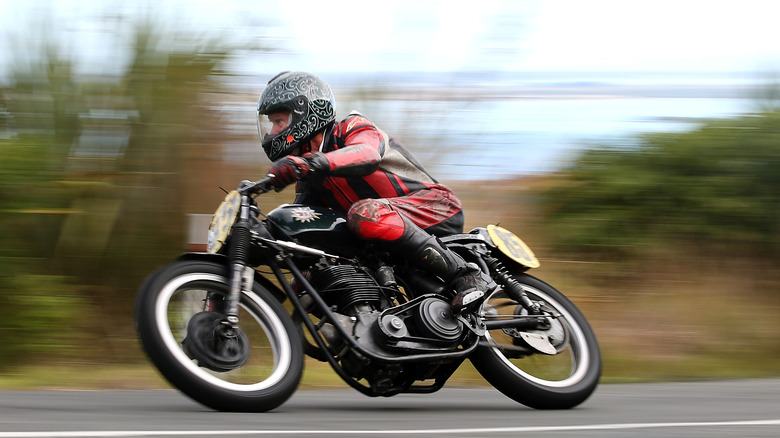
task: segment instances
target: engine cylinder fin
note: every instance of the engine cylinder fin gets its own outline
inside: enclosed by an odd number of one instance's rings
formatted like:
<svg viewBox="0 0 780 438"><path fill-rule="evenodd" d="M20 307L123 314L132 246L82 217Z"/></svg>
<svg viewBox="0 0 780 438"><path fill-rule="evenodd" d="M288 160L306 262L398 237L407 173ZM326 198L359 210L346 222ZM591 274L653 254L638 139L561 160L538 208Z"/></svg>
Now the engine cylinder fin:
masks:
<svg viewBox="0 0 780 438"><path fill-rule="evenodd" d="M381 293L377 282L366 272L352 265L336 265L312 272L312 283L320 292L326 302L330 305L335 305L340 312L357 304L362 303L374 304L381 300Z"/></svg>

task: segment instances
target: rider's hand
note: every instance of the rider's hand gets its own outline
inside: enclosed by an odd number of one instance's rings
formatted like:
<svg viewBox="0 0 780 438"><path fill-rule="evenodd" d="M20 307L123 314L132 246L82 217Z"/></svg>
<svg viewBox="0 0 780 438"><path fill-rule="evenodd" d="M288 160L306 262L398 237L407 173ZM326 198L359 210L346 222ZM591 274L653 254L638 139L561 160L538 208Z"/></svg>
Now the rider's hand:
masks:
<svg viewBox="0 0 780 438"><path fill-rule="evenodd" d="M308 160L297 156L287 156L276 161L269 170L269 175L274 175L271 183L275 188L280 189L297 181L306 177L311 169Z"/></svg>
<svg viewBox="0 0 780 438"><path fill-rule="evenodd" d="M307 153L303 157L293 156L287 156L276 161L269 170L269 174L273 176L271 183L277 191L293 183L297 180L303 180L312 174L325 175L329 170L330 166L323 153Z"/></svg>

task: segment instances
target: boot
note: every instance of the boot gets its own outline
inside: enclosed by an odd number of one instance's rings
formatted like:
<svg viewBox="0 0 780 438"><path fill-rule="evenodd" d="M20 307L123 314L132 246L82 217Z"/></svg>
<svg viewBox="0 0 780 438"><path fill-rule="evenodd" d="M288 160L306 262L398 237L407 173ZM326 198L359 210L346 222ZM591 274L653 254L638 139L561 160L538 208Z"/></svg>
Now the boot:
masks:
<svg viewBox="0 0 780 438"><path fill-rule="evenodd" d="M429 273L440 277L450 289L455 290L455 295L451 302L453 314L458 314L466 310L470 310L479 306L487 293L497 286L490 277L484 274L478 266L472 263L468 263L456 253L445 247L436 237L429 234L407 219L403 217L405 228L401 237L391 243L397 251L409 254L409 259L418 267Z"/></svg>

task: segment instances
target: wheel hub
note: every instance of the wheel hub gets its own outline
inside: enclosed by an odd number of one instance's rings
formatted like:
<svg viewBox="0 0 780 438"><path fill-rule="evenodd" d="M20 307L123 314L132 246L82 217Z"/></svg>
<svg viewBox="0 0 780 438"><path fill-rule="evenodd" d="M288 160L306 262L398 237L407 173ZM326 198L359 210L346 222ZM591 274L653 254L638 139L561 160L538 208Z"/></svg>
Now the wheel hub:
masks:
<svg viewBox="0 0 780 438"><path fill-rule="evenodd" d="M512 337L515 345L529 347L538 352L546 354L553 355L558 352L558 348L562 346L567 339L566 331L558 319L547 315L540 315L536 327L528 327L524 329L508 328L503 329L504 333ZM521 316L530 316L527 310L521 306L517 306L514 313Z"/></svg>
<svg viewBox="0 0 780 438"><path fill-rule="evenodd" d="M182 343L183 349L187 356L196 361L201 366L217 372L227 372L243 366L249 360L249 341L245 333L238 327L234 327L226 323L224 315L214 312L201 312L192 316L188 323L186 336Z"/></svg>

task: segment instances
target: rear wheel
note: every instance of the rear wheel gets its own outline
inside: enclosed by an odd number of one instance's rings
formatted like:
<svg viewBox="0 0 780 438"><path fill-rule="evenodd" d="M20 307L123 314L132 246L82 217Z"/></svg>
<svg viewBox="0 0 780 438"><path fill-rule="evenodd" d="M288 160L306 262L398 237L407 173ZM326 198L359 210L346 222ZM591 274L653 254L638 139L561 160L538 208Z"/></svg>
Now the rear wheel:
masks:
<svg viewBox="0 0 780 438"><path fill-rule="evenodd" d="M482 376L498 390L519 403L538 409L566 409L576 406L586 400L596 388L601 374L601 356L595 335L585 318L572 302L556 289L540 280L527 274L517 274L513 277L520 283L530 299L541 304L546 316L546 323L539 327L522 332L515 329L497 329L486 331L480 345L470 359ZM501 315L510 316L527 314L523 308L499 288L487 297L482 307L487 319L493 319ZM555 350L553 355L543 354L530 348L523 338L544 337Z"/></svg>
<svg viewBox="0 0 780 438"><path fill-rule="evenodd" d="M224 411L268 411L284 403L294 392L300 381L303 368L303 354L300 340L291 319L283 307L268 291L256 283L252 292L241 294L238 331L222 323L219 303L229 292L228 271L224 265L202 261L180 261L163 268L148 278L140 290L136 306L137 327L141 341L150 359L172 385L195 400L214 409ZM208 309L208 303L216 304L216 308Z"/></svg>

